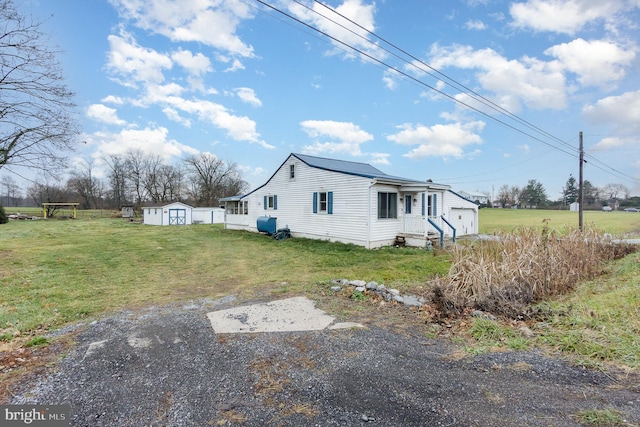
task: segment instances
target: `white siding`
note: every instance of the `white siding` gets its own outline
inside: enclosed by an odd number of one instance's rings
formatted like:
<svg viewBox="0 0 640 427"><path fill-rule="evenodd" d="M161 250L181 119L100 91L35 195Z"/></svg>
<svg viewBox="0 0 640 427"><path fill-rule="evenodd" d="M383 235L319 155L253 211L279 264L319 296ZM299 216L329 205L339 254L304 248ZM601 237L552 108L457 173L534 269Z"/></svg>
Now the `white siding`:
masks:
<svg viewBox="0 0 640 427"><path fill-rule="evenodd" d="M153 225L170 225L169 215L171 210L175 209L184 210L185 216L185 225L190 225L192 222L192 207L182 203L177 202L159 207L143 207L143 223Z"/></svg>
<svg viewBox="0 0 640 427"><path fill-rule="evenodd" d="M397 186L377 184L371 188L369 202L371 209L370 216L372 225L371 230L370 243L369 247L374 248L393 244L397 235L401 234L403 227L401 209L402 211L403 201ZM378 219L378 193L397 193L397 218L393 219L392 218Z"/></svg>
<svg viewBox="0 0 640 427"><path fill-rule="evenodd" d="M220 208L206 207L199 208L193 208L192 213L192 221L195 225L196 223L203 224L219 224L224 222L224 209Z"/></svg>
<svg viewBox="0 0 640 427"><path fill-rule="evenodd" d="M444 194L444 211L445 217L456 229L457 236L460 236L468 234L478 234L478 206L474 203L461 197L455 193L447 190ZM447 232L451 233L450 228Z"/></svg>
<svg viewBox="0 0 640 427"><path fill-rule="evenodd" d="M310 167L295 157L290 157L275 174L267 184L249 195L249 215L233 215L233 224L248 221L251 229L256 230L257 217L268 216L277 218L277 228L289 227L294 237L303 237L366 245L369 208L367 202L368 189L371 179L332 172ZM313 192L333 192L333 211L331 215L326 212L313 213ZM277 209L264 209L264 196L277 196ZM295 175L294 179L289 178L291 164L295 164Z"/></svg>

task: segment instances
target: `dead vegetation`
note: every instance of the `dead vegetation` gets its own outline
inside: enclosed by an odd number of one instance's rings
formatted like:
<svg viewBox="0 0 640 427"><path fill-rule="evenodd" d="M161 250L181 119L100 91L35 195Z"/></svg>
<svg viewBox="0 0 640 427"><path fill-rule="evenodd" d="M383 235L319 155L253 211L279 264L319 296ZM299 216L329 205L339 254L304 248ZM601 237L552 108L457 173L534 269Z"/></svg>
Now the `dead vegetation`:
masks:
<svg viewBox="0 0 640 427"><path fill-rule="evenodd" d="M538 317L541 313L532 308L532 304L572 291L579 282L596 277L604 273L608 261L620 258L637 250L635 246L613 243L610 236L591 230L581 231L575 230L562 234L549 228L547 220L541 232L531 228L521 228L511 233L498 233L493 240L476 242L468 246L458 246L451 251L452 267L447 275L435 280L431 293L431 301L442 316L456 316L470 309L480 310L514 319Z"/></svg>

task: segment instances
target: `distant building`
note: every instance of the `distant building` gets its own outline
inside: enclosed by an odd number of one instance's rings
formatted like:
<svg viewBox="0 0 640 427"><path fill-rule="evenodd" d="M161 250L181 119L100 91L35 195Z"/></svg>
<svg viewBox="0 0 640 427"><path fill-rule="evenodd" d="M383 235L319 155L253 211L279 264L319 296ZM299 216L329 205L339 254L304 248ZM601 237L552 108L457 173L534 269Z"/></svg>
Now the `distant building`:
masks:
<svg viewBox="0 0 640 427"><path fill-rule="evenodd" d="M482 205L489 205L490 203L489 198L490 200L489 196L483 193L478 192L456 191L456 193L457 193L469 200L474 201L472 202L477 202Z"/></svg>

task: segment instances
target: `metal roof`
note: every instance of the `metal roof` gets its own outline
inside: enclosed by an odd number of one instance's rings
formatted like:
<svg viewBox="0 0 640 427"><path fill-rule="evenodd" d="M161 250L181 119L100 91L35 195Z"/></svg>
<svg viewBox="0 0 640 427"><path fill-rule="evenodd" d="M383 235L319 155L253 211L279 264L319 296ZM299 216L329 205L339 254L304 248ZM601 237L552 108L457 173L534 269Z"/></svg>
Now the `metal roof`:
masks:
<svg viewBox="0 0 640 427"><path fill-rule="evenodd" d="M373 178L384 179L392 181L413 182L418 182L425 183L421 181L388 175L376 168L368 164L364 163L325 158L318 157L294 153L290 154L299 159L309 166L320 169L369 178Z"/></svg>

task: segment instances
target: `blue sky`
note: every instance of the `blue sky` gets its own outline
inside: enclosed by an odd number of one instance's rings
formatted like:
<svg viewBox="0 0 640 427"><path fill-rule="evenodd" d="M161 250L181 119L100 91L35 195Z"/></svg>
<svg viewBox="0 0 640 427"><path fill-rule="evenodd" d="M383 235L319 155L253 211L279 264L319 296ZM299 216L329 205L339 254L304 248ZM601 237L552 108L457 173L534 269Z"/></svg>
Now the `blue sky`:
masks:
<svg viewBox="0 0 640 427"><path fill-rule="evenodd" d="M326 2L271 0L26 0L17 5L23 12L45 20L44 29L64 53L60 57L69 88L75 92L83 135L74 159L89 159L100 174L102 157L133 148L160 155L169 163L199 152L211 152L224 161L236 163L252 188L264 183L291 152L370 163L388 174L449 184L453 189L493 193L503 184L524 186L530 178L542 181L551 199L557 199L569 175L578 176L578 133L583 130L587 162L584 177L597 186L620 182L640 195L640 0L539 0L517 1L479 0L441 1L407 0L330 0Z"/></svg>

